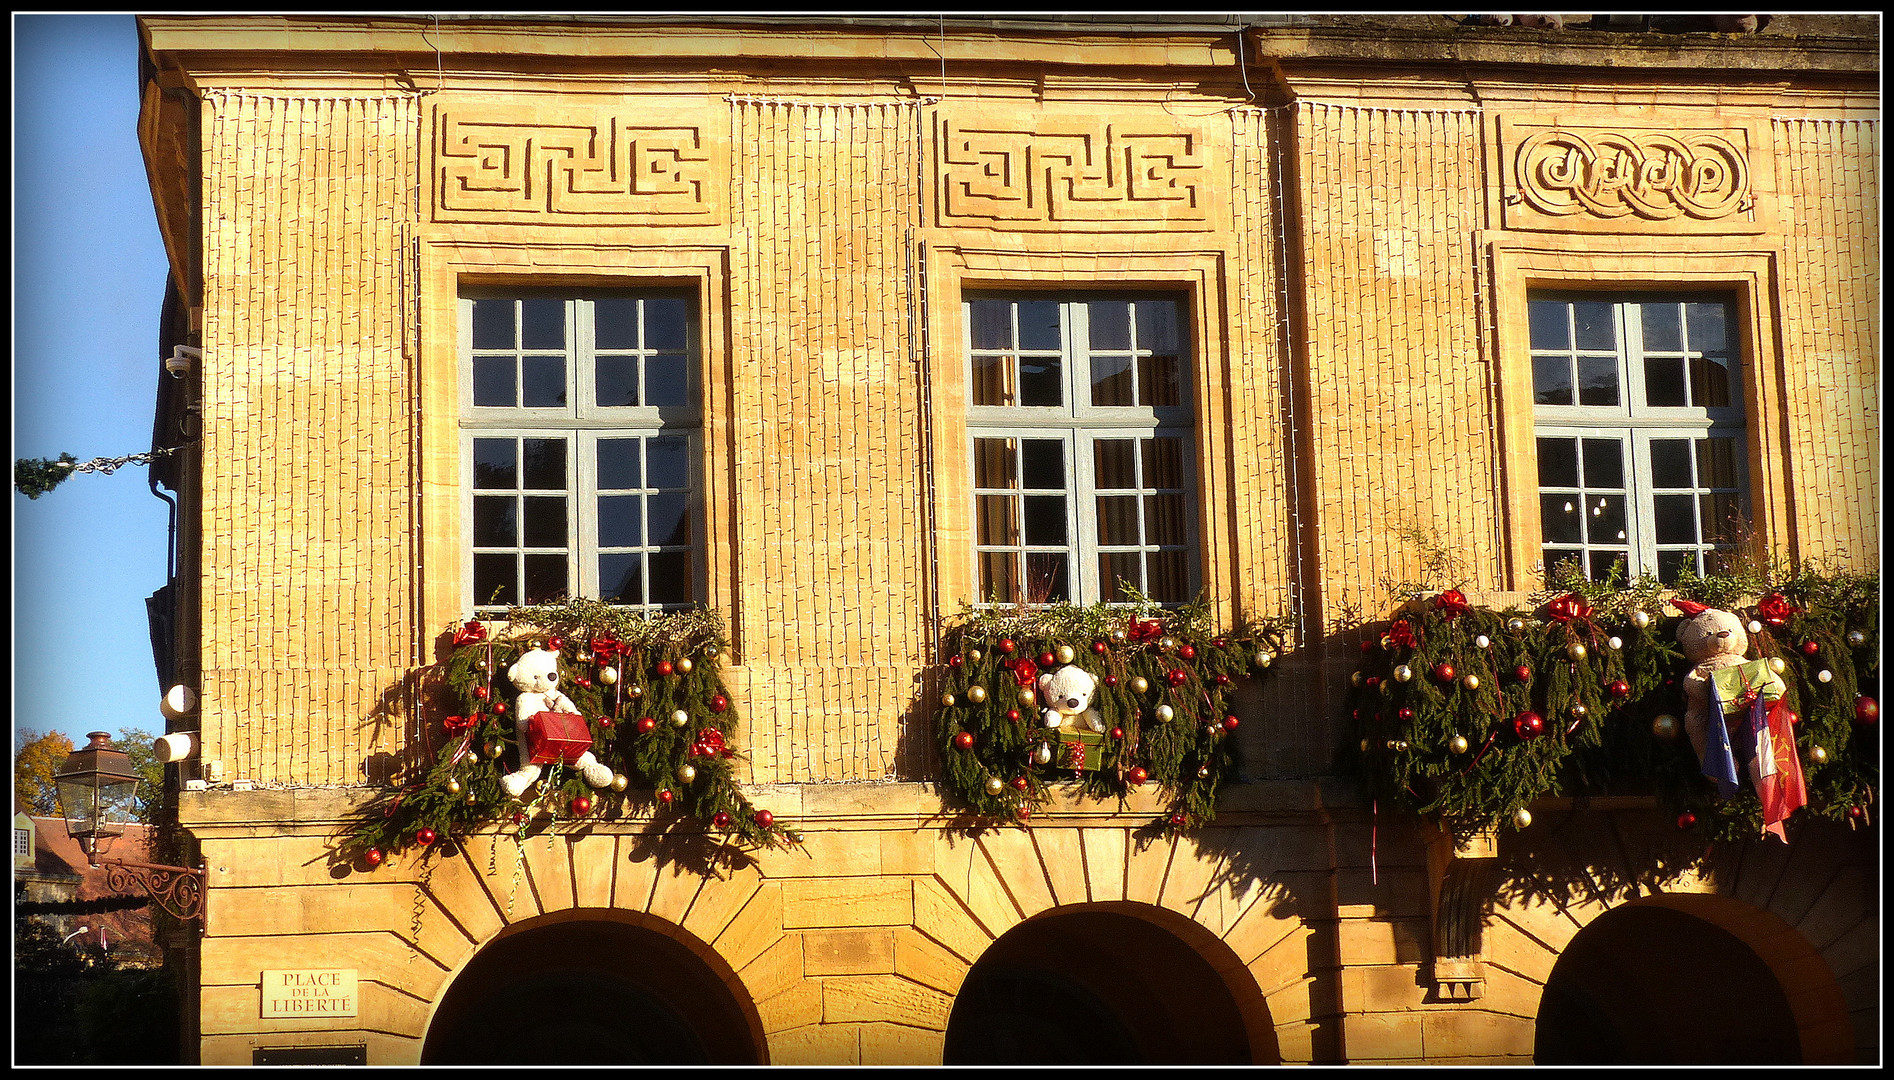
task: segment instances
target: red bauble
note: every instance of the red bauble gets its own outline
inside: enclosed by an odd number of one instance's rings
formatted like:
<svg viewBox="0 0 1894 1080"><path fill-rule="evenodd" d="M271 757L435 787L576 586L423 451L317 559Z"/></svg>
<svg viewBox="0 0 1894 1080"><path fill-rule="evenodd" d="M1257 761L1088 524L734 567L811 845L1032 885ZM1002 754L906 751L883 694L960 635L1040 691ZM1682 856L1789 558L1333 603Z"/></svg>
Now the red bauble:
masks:
<svg viewBox="0 0 1894 1080"><path fill-rule="evenodd" d="M1187 820L1186 816L1181 813L1175 813L1170 816L1169 821L1173 827L1181 828L1186 824Z"/></svg>
<svg viewBox="0 0 1894 1080"><path fill-rule="evenodd" d="M1234 731L1239 725L1239 720L1236 716L1226 716L1223 722L1223 728L1227 731Z"/></svg>
<svg viewBox="0 0 1894 1080"><path fill-rule="evenodd" d="M773 815L770 811L764 810L758 810L753 817L755 824L766 829L773 825Z"/></svg>
<svg viewBox="0 0 1894 1080"><path fill-rule="evenodd" d="M655 729L657 721L652 717L646 716L639 719L637 723L637 729L640 734L648 734Z"/></svg>
<svg viewBox="0 0 1894 1080"><path fill-rule="evenodd" d="M1857 723L1864 725L1870 725L1876 723L1878 719L1878 704L1875 698L1865 695L1857 696L1855 704L1855 718Z"/></svg>
<svg viewBox="0 0 1894 1080"><path fill-rule="evenodd" d="M1615 680L1608 684L1607 688L1610 694L1614 697L1625 697L1629 695L1630 691L1628 683L1623 680Z"/></svg>
<svg viewBox="0 0 1894 1080"><path fill-rule="evenodd" d="M1405 722L1411 722L1414 718L1415 714L1412 708L1404 706L1398 710L1398 715L1401 720Z"/></svg>
<svg viewBox="0 0 1894 1080"><path fill-rule="evenodd" d="M1148 779L1148 771L1141 767L1135 767L1127 773L1127 779L1130 784L1135 785L1140 785Z"/></svg>
<svg viewBox="0 0 1894 1080"><path fill-rule="evenodd" d="M1009 638L1003 638L998 643L998 648L1001 653L1011 654L1015 649L1015 642Z"/></svg>
<svg viewBox="0 0 1894 1080"><path fill-rule="evenodd" d="M1526 683L1531 681L1533 673L1529 666L1522 664L1514 668L1514 675L1517 681L1522 683Z"/></svg>
<svg viewBox="0 0 1894 1080"><path fill-rule="evenodd" d="M1102 640L1093 642L1090 649L1097 655L1105 655L1108 651L1108 644Z"/></svg>
<svg viewBox="0 0 1894 1080"><path fill-rule="evenodd" d="M950 667L957 668L961 667L963 663L963 658L957 654L948 658L947 663Z"/></svg>
<svg viewBox="0 0 1894 1080"><path fill-rule="evenodd" d="M1007 712L1006 716L1009 721L1015 722L1019 722L1023 715L1016 709L1012 709Z"/></svg>
<svg viewBox="0 0 1894 1080"><path fill-rule="evenodd" d="M1188 678L1188 674L1181 670L1172 670L1167 675L1167 681L1173 687L1182 687Z"/></svg>
<svg viewBox="0 0 1894 1080"><path fill-rule="evenodd" d="M424 827L416 831L415 840L420 846L428 846L433 844L437 838L437 833L431 828Z"/></svg>
<svg viewBox="0 0 1894 1080"><path fill-rule="evenodd" d="M1819 651L1819 646L1818 642L1812 640L1802 644L1800 648L1804 655L1812 657L1816 655Z"/></svg>
<svg viewBox="0 0 1894 1080"><path fill-rule="evenodd" d="M1109 732L1109 736L1114 740L1122 740L1125 736L1124 730L1120 727L1112 727Z"/></svg>
<svg viewBox="0 0 1894 1080"><path fill-rule="evenodd" d="M511 823L517 826L524 824L527 819L527 815L522 811L516 811L511 817Z"/></svg>
<svg viewBox="0 0 1894 1080"><path fill-rule="evenodd" d="M1044 668L1050 668L1057 662L1057 658L1051 651L1041 652L1037 660L1039 667Z"/></svg>
<svg viewBox="0 0 1894 1080"><path fill-rule="evenodd" d="M1376 688L1381 684L1381 679L1377 676L1369 676L1364 679L1364 684L1367 688L1372 689Z"/></svg>
<svg viewBox="0 0 1894 1080"><path fill-rule="evenodd" d="M1799 726L1803 719L1793 710L1785 710L1786 718L1791 726Z"/></svg>
<svg viewBox="0 0 1894 1080"><path fill-rule="evenodd" d="M473 691L474 696L478 699L484 700L488 698L490 693L487 687L483 686L476 686Z"/></svg>
<svg viewBox="0 0 1894 1080"><path fill-rule="evenodd" d="M1363 655L1367 655L1374 646L1375 642L1364 641L1360 643L1360 648Z"/></svg>
<svg viewBox="0 0 1894 1080"><path fill-rule="evenodd" d="M713 816L713 825L719 829L728 829L732 823L732 817L726 812L720 811Z"/></svg>
<svg viewBox="0 0 1894 1080"><path fill-rule="evenodd" d="M496 703L491 707L496 714L505 714L507 711L507 706L503 703Z"/></svg>
<svg viewBox="0 0 1894 1080"><path fill-rule="evenodd" d="M368 866L373 867L381 865L384 860L384 854L379 848L371 847L363 852L363 860Z"/></svg>
<svg viewBox="0 0 1894 1080"><path fill-rule="evenodd" d="M1526 710L1516 715L1513 722L1515 734L1523 741L1529 741L1544 733L1544 719L1534 711Z"/></svg>
<svg viewBox="0 0 1894 1080"><path fill-rule="evenodd" d="M969 750L974 746L975 740L974 736L969 732L963 731L955 735L954 740L955 746L963 750Z"/></svg>
<svg viewBox="0 0 1894 1080"><path fill-rule="evenodd" d="M593 685L590 679L586 677L579 677L576 681L580 687L589 689Z"/></svg>
<svg viewBox="0 0 1894 1080"><path fill-rule="evenodd" d="M1016 811L1016 816L1023 821L1031 817L1031 808L1026 806L1021 806Z"/></svg>
<svg viewBox="0 0 1894 1080"><path fill-rule="evenodd" d="M547 648L552 651L556 652L561 650L563 646L563 639L559 637L555 636L548 639Z"/></svg>
<svg viewBox="0 0 1894 1080"><path fill-rule="evenodd" d="M1847 816L1851 819L1859 821L1865 818L1866 812L1862 806L1856 805L1850 807L1847 812Z"/></svg>
<svg viewBox="0 0 1894 1080"><path fill-rule="evenodd" d="M1179 655L1185 660L1191 660L1195 658L1196 652L1195 647L1189 644L1184 644L1179 649Z"/></svg>
<svg viewBox="0 0 1894 1080"><path fill-rule="evenodd" d="M1119 683L1119 679L1114 675L1108 675L1104 677L1104 683L1109 687L1116 687Z"/></svg>
<svg viewBox="0 0 1894 1080"><path fill-rule="evenodd" d="M613 719L609 716L599 716L597 721L601 728L608 730L614 727L615 723Z"/></svg>
<svg viewBox="0 0 1894 1080"><path fill-rule="evenodd" d="M1221 637L1213 639L1212 646L1218 649L1224 649L1227 645L1227 639Z"/></svg>
<svg viewBox="0 0 1894 1080"><path fill-rule="evenodd" d="M712 696L709 702L710 709L716 713L723 713L728 707L729 703L727 698L724 695L718 694Z"/></svg>
<svg viewBox="0 0 1894 1080"><path fill-rule="evenodd" d="M1687 811L1679 815L1677 822L1677 827L1681 830L1687 830L1694 827L1697 823L1697 817L1692 813Z"/></svg>
<svg viewBox="0 0 1894 1080"><path fill-rule="evenodd" d="M1011 782L1013 787L1020 791L1024 791L1028 790L1029 784L1025 777L1022 776L1014 778Z"/></svg>
<svg viewBox="0 0 1894 1080"><path fill-rule="evenodd" d="M1451 663L1441 662L1434 667L1433 674L1436 679L1443 683L1450 683L1455 679L1457 672Z"/></svg>
<svg viewBox="0 0 1894 1080"><path fill-rule="evenodd" d="M1231 680L1226 674L1218 673L1214 678L1215 684L1219 686L1226 686L1230 684Z"/></svg>
<svg viewBox="0 0 1894 1080"><path fill-rule="evenodd" d="M581 795L572 799L571 810L575 816L584 816L591 811L593 803L589 796Z"/></svg>
<svg viewBox="0 0 1894 1080"><path fill-rule="evenodd" d="M656 671L659 676L668 676L672 674L674 670L674 666L672 662L668 660L660 660L656 666Z"/></svg>
<svg viewBox="0 0 1894 1080"><path fill-rule="evenodd" d="M657 792L657 798L660 803L667 804L671 803L674 798L674 793L668 789L664 789Z"/></svg>

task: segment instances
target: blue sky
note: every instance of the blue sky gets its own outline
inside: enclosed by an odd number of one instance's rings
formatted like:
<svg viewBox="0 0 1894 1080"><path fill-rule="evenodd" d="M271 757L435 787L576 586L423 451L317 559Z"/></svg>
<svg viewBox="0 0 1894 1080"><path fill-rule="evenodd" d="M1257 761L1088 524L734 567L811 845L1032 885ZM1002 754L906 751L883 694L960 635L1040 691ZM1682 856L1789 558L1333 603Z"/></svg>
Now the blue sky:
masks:
<svg viewBox="0 0 1894 1080"><path fill-rule="evenodd" d="M149 450L159 364L158 333L167 269L137 138L138 39L131 15L13 15L13 457L115 456ZM85 732L133 726L162 732L158 684L145 616L144 599L165 582L168 511L150 492L144 466L129 466L112 475L80 474L35 501L13 493L13 697L15 729L59 730L81 745Z"/></svg>

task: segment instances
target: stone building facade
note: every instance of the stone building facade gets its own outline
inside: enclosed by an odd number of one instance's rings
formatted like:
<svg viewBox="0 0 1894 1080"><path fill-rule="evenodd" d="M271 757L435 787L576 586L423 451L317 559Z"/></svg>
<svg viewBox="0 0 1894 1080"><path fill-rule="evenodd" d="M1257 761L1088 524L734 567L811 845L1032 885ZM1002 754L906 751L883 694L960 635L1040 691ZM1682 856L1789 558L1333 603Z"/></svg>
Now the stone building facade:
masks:
<svg viewBox="0 0 1894 1080"><path fill-rule="evenodd" d="M1586 313L1679 304L1734 397L1693 401L1738 449L1733 484L1699 480L1700 495L1735 498L1762 542L1793 557L1872 566L1880 524L1878 23L1781 17L1759 36L1471 27L1440 16L1141 20L488 18L146 16L143 141L174 277L166 340L203 350L193 372L161 389L159 441L189 446L158 475L180 498L172 656L201 701L180 820L208 864L209 925L182 953L198 989L190 1017L204 1064L280 1060L284 1049L385 1063L569 1056L777 1063L931 1063L969 1059L1448 1064L1553 1061L1582 1025L1546 1030L1545 1009L1657 991L1669 940L1699 966L1673 1031L1615 1032L1625 1060L1710 1060L1730 1051L1826 1064L1879 1058L1878 863L1865 835L1810 824L1787 850L1758 843L1672 866L1657 853L1674 831L1647 800L1540 807L1537 827L1499 839L1569 863L1600 888L1558 897L1485 887L1480 954L1458 980L1436 963L1440 894L1458 857L1331 775L1355 620L1386 613L1389 582L1417 580L1432 536L1489 597L1533 590L1552 541L1534 438L1584 421L1534 403L1542 305L1567 305L1580 406L1590 401ZM641 304L640 371L677 401L639 414L643 436L682 439L695 459L681 562L647 537L641 597L704 603L725 616L748 790L806 841L721 877L656 857L634 822L528 842L478 835L454 857L350 872L329 860L341 822L403 768L427 723L421 679L478 601L532 590L530 544L476 537L474 442L535 437L532 301L554 297L574 341L609 352L604 301ZM1061 327L1050 355L1106 390L1104 308L1132 303L1137 334L1181 332L1182 362L1135 399L1189 447L1178 543L1145 534L1149 589L1205 595L1219 620L1293 616L1300 646L1243 706L1243 775L1209 826L1174 841L1139 834L1154 807L1067 800L1027 829L957 832L931 770L925 689L944 618L1011 579L1031 544L996 545L977 508L975 447L1046 369L1012 366L992 384L970 357ZM347 970L350 1015L268 1015L272 976ZM486 301L507 305L507 413L477 391ZM1079 449L1093 431L1069 379L1023 431ZM1096 524L1051 543L1072 599L1098 599ZM1714 555L1714 543L1667 549L1646 534L1574 548L1647 560ZM561 438L611 431L589 387ZM1078 467L1064 495L1082 504L1101 479ZM593 582L613 551L575 554Z"/></svg>

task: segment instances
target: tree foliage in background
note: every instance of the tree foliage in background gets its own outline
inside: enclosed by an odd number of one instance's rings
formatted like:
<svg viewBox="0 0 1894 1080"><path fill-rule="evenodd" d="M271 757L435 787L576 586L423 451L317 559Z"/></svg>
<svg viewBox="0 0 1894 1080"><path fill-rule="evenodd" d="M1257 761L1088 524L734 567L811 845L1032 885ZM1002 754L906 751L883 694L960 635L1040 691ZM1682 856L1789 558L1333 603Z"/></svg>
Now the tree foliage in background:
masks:
<svg viewBox="0 0 1894 1080"><path fill-rule="evenodd" d="M68 942L51 923L22 913L16 885L14 1035L14 1062L29 1065L177 1064L179 999L175 976L166 969L125 965L89 934Z"/></svg>
<svg viewBox="0 0 1894 1080"><path fill-rule="evenodd" d="M38 733L29 729L17 729L16 736L15 773L17 795L30 814L41 816L52 816L58 813L53 775L74 748L68 737L58 732Z"/></svg>

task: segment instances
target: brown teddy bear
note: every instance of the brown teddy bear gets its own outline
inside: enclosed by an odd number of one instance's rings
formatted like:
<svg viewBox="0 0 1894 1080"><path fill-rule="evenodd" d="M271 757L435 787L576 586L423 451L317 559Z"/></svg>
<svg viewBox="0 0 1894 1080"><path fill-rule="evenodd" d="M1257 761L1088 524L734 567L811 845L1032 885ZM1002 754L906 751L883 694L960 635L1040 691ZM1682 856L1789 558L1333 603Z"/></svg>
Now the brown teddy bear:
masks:
<svg viewBox="0 0 1894 1080"><path fill-rule="evenodd" d="M1685 600L1676 600L1672 603L1689 617L1677 629L1677 639L1693 668L1684 676L1683 687L1686 699L1685 729L1698 759L1707 763L1706 753L1710 750L1714 734L1709 726L1712 717L1726 723L1724 711L1714 699L1711 683L1715 671L1746 663L1749 641L1742 622L1734 613ZM1765 685L1758 687L1767 699L1779 698L1785 690L1780 678L1765 669Z"/></svg>

